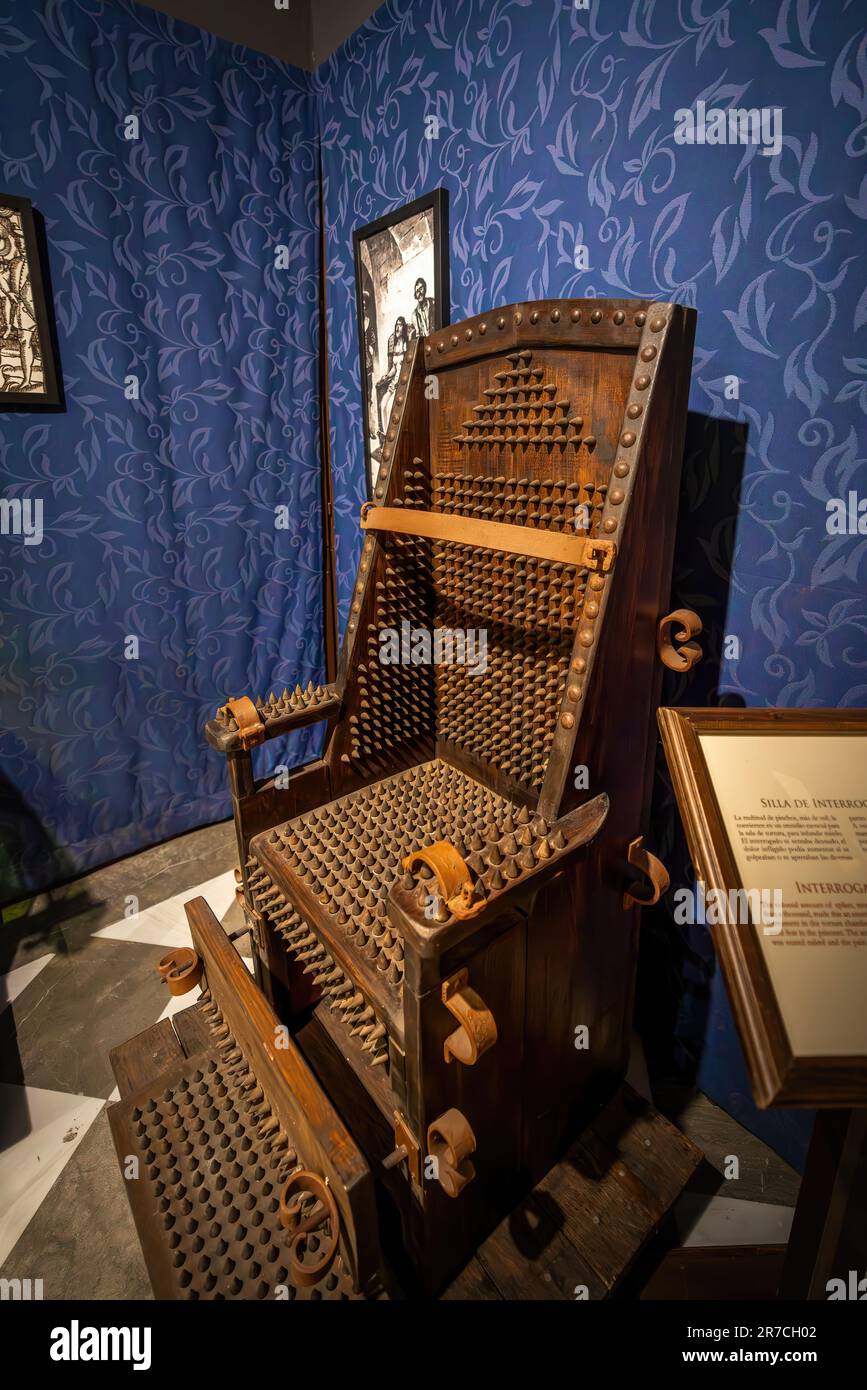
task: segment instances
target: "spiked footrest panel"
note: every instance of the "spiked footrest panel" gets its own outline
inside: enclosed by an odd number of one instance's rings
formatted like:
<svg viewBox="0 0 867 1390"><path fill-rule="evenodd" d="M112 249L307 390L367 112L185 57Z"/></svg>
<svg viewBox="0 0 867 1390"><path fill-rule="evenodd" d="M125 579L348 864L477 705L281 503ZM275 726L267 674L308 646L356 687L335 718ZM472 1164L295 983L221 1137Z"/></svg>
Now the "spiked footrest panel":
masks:
<svg viewBox="0 0 867 1390"><path fill-rule="evenodd" d="M137 1160L139 1177L127 1181L127 1189L157 1297L177 1299L349 1299L357 1296L340 1252L325 1275L310 1286L293 1283L286 1231L280 1223L280 1191L288 1180L303 1169L293 1138L278 1120L267 1095L209 995L203 999L215 1046L190 1058L159 1078L159 1082L111 1108L109 1116L118 1156L128 1172L130 1156ZM318 1242L316 1237L302 1258L315 1261Z"/></svg>
<svg viewBox="0 0 867 1390"><path fill-rule="evenodd" d="M192 1299L270 1298L345 1299L378 1291L380 1259L372 1179L367 1163L285 1028L281 1025L206 903L200 897L185 905L195 949L204 971L193 1050L162 1052L172 1059L143 1085L140 1071L131 1093L109 1109L109 1122L156 1297ZM137 1052L135 1039L118 1050L118 1076L127 1075L126 1054Z"/></svg>

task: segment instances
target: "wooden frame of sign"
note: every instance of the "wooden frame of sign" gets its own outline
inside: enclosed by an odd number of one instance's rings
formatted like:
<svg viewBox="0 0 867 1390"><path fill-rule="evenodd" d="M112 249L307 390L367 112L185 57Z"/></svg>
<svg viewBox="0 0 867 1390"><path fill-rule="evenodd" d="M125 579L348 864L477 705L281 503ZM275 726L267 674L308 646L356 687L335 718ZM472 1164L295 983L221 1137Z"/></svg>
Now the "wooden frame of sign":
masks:
<svg viewBox="0 0 867 1390"><path fill-rule="evenodd" d="M867 1055L800 1055L792 1049L783 1017L783 1010L770 976L757 925L752 921L744 926L714 925L710 928L744 1053L756 1104L762 1108L770 1106L832 1108L867 1105ZM724 735L734 741L745 735L774 736L833 735L867 739L867 710L802 709L660 708L658 715L663 744L696 875L704 883L706 895L711 888L727 894L744 888L726 827L726 815L701 745L702 735ZM867 766L867 741L860 747ZM826 999L823 1008L833 1007Z"/></svg>

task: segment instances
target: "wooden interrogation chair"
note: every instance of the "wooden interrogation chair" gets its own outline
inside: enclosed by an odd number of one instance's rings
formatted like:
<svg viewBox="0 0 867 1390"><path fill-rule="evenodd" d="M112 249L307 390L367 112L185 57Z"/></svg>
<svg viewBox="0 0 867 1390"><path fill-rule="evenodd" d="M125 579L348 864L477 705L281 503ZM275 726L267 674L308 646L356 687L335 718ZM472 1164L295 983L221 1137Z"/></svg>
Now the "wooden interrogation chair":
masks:
<svg viewBox="0 0 867 1390"><path fill-rule="evenodd" d="M189 909L214 1028L207 1045L235 1051L272 1108L294 1162L278 1171L320 1174L313 1194L299 1179L271 1214L295 1231L305 1212L316 1211L297 1248L331 1249L320 1283L292 1284L328 1297L375 1288L378 1240L396 1246L426 1289L438 1290L514 1203L554 1165L627 1065L640 905L656 901L668 878L641 840L649 808L661 668L687 669L698 657L699 620L686 610L666 613L696 312L676 304L598 299L544 301L494 310L414 342L403 363L375 492L360 518L363 540L335 684L229 700L206 727L207 741L227 758L240 858L239 893L255 943L256 983L224 965L231 946L201 900ZM327 722L324 756L299 770L255 781L252 750L316 721Z"/></svg>

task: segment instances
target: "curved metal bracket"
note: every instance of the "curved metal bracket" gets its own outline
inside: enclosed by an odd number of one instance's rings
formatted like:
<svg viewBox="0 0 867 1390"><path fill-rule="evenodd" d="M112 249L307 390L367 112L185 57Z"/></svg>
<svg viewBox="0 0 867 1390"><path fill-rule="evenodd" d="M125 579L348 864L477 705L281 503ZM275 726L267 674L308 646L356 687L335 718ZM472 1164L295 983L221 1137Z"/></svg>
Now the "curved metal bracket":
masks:
<svg viewBox="0 0 867 1390"><path fill-rule="evenodd" d="M700 645L692 640L702 632L702 622L694 611L682 608L672 612L660 620L657 633L657 651L660 659L668 669L679 672L684 672L692 668L704 656ZM674 646L671 635L671 628L676 624L680 624L679 630L674 633L674 641L683 644L679 647Z"/></svg>
<svg viewBox="0 0 867 1390"><path fill-rule="evenodd" d="M636 905L641 907L654 905L668 888L670 880L668 872L661 861L643 847L643 837L639 836L630 843L627 856L629 864L638 870L650 881L651 887L649 895L644 885L635 882L624 892L623 907L628 908Z"/></svg>
<svg viewBox="0 0 867 1390"><path fill-rule="evenodd" d="M426 848L414 851L403 859L403 868L410 870L419 863L423 863L433 871L437 879L441 896L451 914L458 919L467 919L477 914L485 905L484 899L476 896L470 871L462 857L449 841L440 841Z"/></svg>
<svg viewBox="0 0 867 1390"><path fill-rule="evenodd" d="M307 1170L298 1170L286 1182L279 1199L279 1221L289 1235L290 1275L295 1287L308 1287L316 1284L329 1270L338 1252L340 1231L340 1217L334 1197L326 1181L317 1174ZM305 1199L316 1198L316 1204L305 1212ZM316 1237L315 1252L309 1248L308 1239L311 1235Z"/></svg>
<svg viewBox="0 0 867 1390"><path fill-rule="evenodd" d="M405 1115L396 1108L393 1113L394 1117L394 1135L395 1149L382 1160L382 1166L387 1170L393 1168L406 1161L412 1181L417 1185L421 1185L421 1154L420 1145L410 1127Z"/></svg>
<svg viewBox="0 0 867 1390"><path fill-rule="evenodd" d="M173 995L178 996L190 991L200 982L203 972L202 961L194 949L190 947L177 947L164 955L157 963L157 970Z"/></svg>
<svg viewBox="0 0 867 1390"><path fill-rule="evenodd" d="M459 1023L459 1027L446 1038L443 1045L445 1063L454 1059L467 1066L474 1065L484 1053L492 1047L497 1039L497 1029L494 1017L481 998L468 984L468 972L464 968L442 983L442 1001Z"/></svg>
<svg viewBox="0 0 867 1390"><path fill-rule="evenodd" d="M238 737L242 748L245 752L265 741L266 735L265 725L254 702L247 695L239 698L229 700L223 708L235 719L238 727Z"/></svg>
<svg viewBox="0 0 867 1390"><path fill-rule="evenodd" d="M448 1196L455 1199L475 1176L474 1166L469 1160L469 1155L476 1150L475 1136L468 1122L461 1112L453 1108L441 1115L427 1127L427 1152L437 1160L437 1179Z"/></svg>

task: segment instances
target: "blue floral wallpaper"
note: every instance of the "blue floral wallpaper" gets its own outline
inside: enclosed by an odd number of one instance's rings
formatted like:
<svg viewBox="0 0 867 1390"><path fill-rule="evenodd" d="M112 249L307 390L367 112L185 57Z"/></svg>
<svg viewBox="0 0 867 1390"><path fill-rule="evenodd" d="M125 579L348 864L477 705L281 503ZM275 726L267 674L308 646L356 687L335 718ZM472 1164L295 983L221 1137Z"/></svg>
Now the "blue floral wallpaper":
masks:
<svg viewBox="0 0 867 1390"><path fill-rule="evenodd" d="M342 615L346 612L357 552L357 518L364 488L351 230L435 186L449 190L453 320L511 301L544 296L644 295L693 304L699 312L674 595L703 614L706 659L689 680L669 683L667 701L699 704L722 699L750 705L867 705L867 537L827 535L825 501L867 488L863 446L867 388L867 36L863 6L850 0L598 0L389 0L317 74L326 195L331 410ZM799 1117L759 1117L751 1106L726 1003L706 935L684 936L668 916L648 930L647 970L665 1004L679 1065L690 1066L710 1093L798 1160L807 1126ZM766 140L753 144L681 143L675 132L700 101L708 108L767 108ZM689 870L662 767L654 836L681 884Z"/></svg>
<svg viewBox="0 0 867 1390"><path fill-rule="evenodd" d="M318 371L319 185L314 101L306 74L122 0L32 0L0 6L0 192L29 197L44 218L67 412L0 415L0 481L3 497L42 499L45 537L37 547L8 534L0 538L0 901L229 813L224 761L205 747L201 726L225 697L323 677ZM297 760L309 744L305 733L291 753Z"/></svg>

